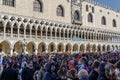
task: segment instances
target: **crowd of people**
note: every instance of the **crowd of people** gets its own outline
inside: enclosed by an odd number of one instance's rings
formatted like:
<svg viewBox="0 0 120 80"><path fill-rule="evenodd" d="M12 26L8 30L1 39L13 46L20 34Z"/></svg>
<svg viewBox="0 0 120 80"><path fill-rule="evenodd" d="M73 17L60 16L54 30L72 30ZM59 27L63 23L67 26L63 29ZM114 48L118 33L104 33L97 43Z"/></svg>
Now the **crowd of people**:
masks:
<svg viewBox="0 0 120 80"><path fill-rule="evenodd" d="M102 54L87 53L81 54L82 53L72 54L68 54L64 53L60 54L54 53L51 54L49 53L37 55L26 55L20 54L22 55L8 56L1 57L0 68L0 80L120 80L120 52L107 52Z"/></svg>

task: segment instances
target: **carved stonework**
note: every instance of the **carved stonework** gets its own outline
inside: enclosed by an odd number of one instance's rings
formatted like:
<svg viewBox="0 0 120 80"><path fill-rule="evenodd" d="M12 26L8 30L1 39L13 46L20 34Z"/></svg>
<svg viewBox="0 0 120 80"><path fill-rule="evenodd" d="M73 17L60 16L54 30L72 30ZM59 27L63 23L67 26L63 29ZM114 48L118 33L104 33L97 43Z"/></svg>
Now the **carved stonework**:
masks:
<svg viewBox="0 0 120 80"><path fill-rule="evenodd" d="M72 21L71 19L72 23L72 24L79 25L83 24L82 23L82 1L80 0L72 0L72 5L71 6L72 10L71 14L73 15L71 15L72 19L71 17ZM77 11L79 15L79 19L77 21L75 18L75 12Z"/></svg>

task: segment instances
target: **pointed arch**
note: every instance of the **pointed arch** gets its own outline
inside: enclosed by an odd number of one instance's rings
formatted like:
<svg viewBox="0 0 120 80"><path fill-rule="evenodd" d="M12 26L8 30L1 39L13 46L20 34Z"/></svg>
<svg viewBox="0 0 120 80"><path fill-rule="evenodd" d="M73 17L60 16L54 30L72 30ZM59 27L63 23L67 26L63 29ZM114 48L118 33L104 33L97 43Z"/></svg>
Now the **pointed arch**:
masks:
<svg viewBox="0 0 120 80"><path fill-rule="evenodd" d="M48 46L48 51L51 52L55 51L56 47L56 44L53 42L51 42Z"/></svg>
<svg viewBox="0 0 120 80"><path fill-rule="evenodd" d="M21 24L19 30L20 34L23 35L24 33L24 24Z"/></svg>
<svg viewBox="0 0 120 80"><path fill-rule="evenodd" d="M14 23L13 28L13 34L18 34L18 27L17 23Z"/></svg>
<svg viewBox="0 0 120 80"><path fill-rule="evenodd" d="M63 16L65 16L64 12L65 14L64 9L64 7L62 5L58 5L56 12L57 16L65 17Z"/></svg>
<svg viewBox="0 0 120 80"><path fill-rule="evenodd" d="M26 37L30 35L30 26L29 23L26 27Z"/></svg>
<svg viewBox="0 0 120 80"><path fill-rule="evenodd" d="M41 29L41 28L42 27L38 26L37 31L37 37L40 38L41 36L41 31L42 33Z"/></svg>
<svg viewBox="0 0 120 80"><path fill-rule="evenodd" d="M21 41L17 41L14 45L13 50L13 52L21 54L23 51L23 43Z"/></svg>
<svg viewBox="0 0 120 80"><path fill-rule="evenodd" d="M113 27L117 27L117 24L115 19L113 19L112 24Z"/></svg>
<svg viewBox="0 0 120 80"><path fill-rule="evenodd" d="M52 37L55 37L55 28L53 28L52 31Z"/></svg>
<svg viewBox="0 0 120 80"><path fill-rule="evenodd" d="M71 47L72 47L71 43L67 43L66 46L65 52L66 50L66 52L70 52L71 51Z"/></svg>
<svg viewBox="0 0 120 80"><path fill-rule="evenodd" d="M63 52L64 48L64 47L63 43L59 43L57 47L57 52Z"/></svg>
<svg viewBox="0 0 120 80"><path fill-rule="evenodd" d="M41 42L38 46L38 53L42 53L45 52L47 46L45 42Z"/></svg>
<svg viewBox="0 0 120 80"><path fill-rule="evenodd" d="M6 27L6 33L11 33L11 22L7 22Z"/></svg>
<svg viewBox="0 0 120 80"><path fill-rule="evenodd" d="M86 51L89 52L90 52L90 48L91 46L92 45L88 44L86 46Z"/></svg>
<svg viewBox="0 0 120 80"><path fill-rule="evenodd" d="M93 16L90 12L88 15L88 22L93 22Z"/></svg>
<svg viewBox="0 0 120 80"><path fill-rule="evenodd" d="M52 28L48 27L47 34L47 36L51 36L51 29Z"/></svg>
<svg viewBox="0 0 120 80"><path fill-rule="evenodd" d="M0 44L2 46L0 46L2 50L5 54L10 54L10 50L11 44L10 42L5 40L6 41L2 41Z"/></svg>
<svg viewBox="0 0 120 80"><path fill-rule="evenodd" d="M102 25L106 25L106 19L104 15L101 19L101 23Z"/></svg>
<svg viewBox="0 0 120 80"><path fill-rule="evenodd" d="M31 41L32 42L27 43L26 48L27 46L27 50L26 50L29 54L33 54L35 51L35 43Z"/></svg>
<svg viewBox="0 0 120 80"><path fill-rule="evenodd" d="M92 52L95 52L97 47L96 47L95 43L92 47Z"/></svg>
<svg viewBox="0 0 120 80"><path fill-rule="evenodd" d="M32 27L32 35L35 35L35 30L36 32L35 26L34 24Z"/></svg>
<svg viewBox="0 0 120 80"><path fill-rule="evenodd" d="M34 0L33 5L33 11L42 12L43 12L43 4L41 0Z"/></svg>
<svg viewBox="0 0 120 80"><path fill-rule="evenodd" d="M80 46L80 51L83 52L84 52L85 46L86 45L82 44Z"/></svg>
<svg viewBox="0 0 120 80"><path fill-rule="evenodd" d="M73 51L78 51L78 44L74 44L73 47Z"/></svg>
<svg viewBox="0 0 120 80"><path fill-rule="evenodd" d="M42 36L46 36L46 31L47 31L45 27L43 27L42 32Z"/></svg>
<svg viewBox="0 0 120 80"><path fill-rule="evenodd" d="M60 38L60 28L57 28L57 34L56 32L58 38L59 36Z"/></svg>
<svg viewBox="0 0 120 80"><path fill-rule="evenodd" d="M110 45L107 45L107 51L110 51Z"/></svg>

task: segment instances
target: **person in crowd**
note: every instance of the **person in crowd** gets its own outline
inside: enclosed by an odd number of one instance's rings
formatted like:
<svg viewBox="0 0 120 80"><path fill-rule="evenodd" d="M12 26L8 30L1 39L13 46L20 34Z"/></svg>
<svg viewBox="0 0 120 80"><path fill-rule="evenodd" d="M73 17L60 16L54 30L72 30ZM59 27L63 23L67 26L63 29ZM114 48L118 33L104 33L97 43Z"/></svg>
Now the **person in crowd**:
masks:
<svg viewBox="0 0 120 80"><path fill-rule="evenodd" d="M99 69L99 73L98 80L108 80L106 76L105 75L105 66L107 63L103 61L100 63Z"/></svg>
<svg viewBox="0 0 120 80"><path fill-rule="evenodd" d="M89 74L89 80L97 80L99 73L98 74L99 68L99 64L101 64L97 61L94 61L94 62L92 66L92 70Z"/></svg>
<svg viewBox="0 0 120 80"><path fill-rule="evenodd" d="M56 80L57 78L57 76L54 71L55 71L55 64L50 62L46 64L45 68L46 72L45 71L44 79L42 80Z"/></svg>
<svg viewBox="0 0 120 80"><path fill-rule="evenodd" d="M77 71L78 70L79 71L83 69L85 69L85 58L82 57L78 63Z"/></svg>
<svg viewBox="0 0 120 80"><path fill-rule="evenodd" d="M21 67L22 69L26 67L27 67L27 62L25 56L22 60Z"/></svg>
<svg viewBox="0 0 120 80"><path fill-rule="evenodd" d="M115 69L113 65L114 64L108 63L105 65L105 75L107 79L105 80L116 80L114 69L115 71Z"/></svg>
<svg viewBox="0 0 120 80"><path fill-rule="evenodd" d="M44 76L46 75L44 75L46 71L45 68L45 66L46 64L44 60L43 61L39 61L39 63L41 67L39 71L38 72L37 80L44 80Z"/></svg>
<svg viewBox="0 0 120 80"><path fill-rule="evenodd" d="M84 69L82 69L78 72L78 76L79 80L89 80L88 77L88 72ZM94 80L94 79L93 78L93 80Z"/></svg>
<svg viewBox="0 0 120 80"><path fill-rule="evenodd" d="M115 66L115 70L116 80L120 80L120 60L116 62L114 66Z"/></svg>
<svg viewBox="0 0 120 80"><path fill-rule="evenodd" d="M1 75L3 71L3 66L4 65L0 64L0 78L1 80Z"/></svg>
<svg viewBox="0 0 120 80"><path fill-rule="evenodd" d="M27 67L23 68L22 73L22 80L34 80L33 75L34 77L34 72L33 63L30 59L27 63L29 65Z"/></svg>
<svg viewBox="0 0 120 80"><path fill-rule="evenodd" d="M75 62L73 58L71 58L68 62L68 68L69 70L75 67L75 64L74 66Z"/></svg>
<svg viewBox="0 0 120 80"><path fill-rule="evenodd" d="M59 80L67 80L67 74L66 76L67 72L67 69L65 65L61 65L60 69L58 70L58 74Z"/></svg>
<svg viewBox="0 0 120 80"><path fill-rule="evenodd" d="M77 70L74 68L73 68L69 70L67 74L67 80L79 80L77 74Z"/></svg>
<svg viewBox="0 0 120 80"><path fill-rule="evenodd" d="M12 63L8 63L7 66L7 68L3 70L1 77L1 79L0 80L18 80L18 74L16 70L12 68Z"/></svg>
<svg viewBox="0 0 120 80"><path fill-rule="evenodd" d="M14 72L15 71L17 75L19 72L18 79L21 80L59 80L61 77L63 80L67 78L67 80L78 80L78 78L81 79L86 77L88 76L81 77L78 75L77 77L77 75L80 71L84 69L85 70L88 72L89 76L88 78L92 80L96 80L97 76L98 76L98 80L116 80L114 79L119 80L120 78L119 72L120 68L119 66L120 64L119 59L120 61L120 51L118 52L106 52L102 53L102 54L98 52L98 54L92 53L86 52L88 53L81 53L81 52L76 54L64 53L59 54L57 53L50 54L50 53L34 55L22 54L15 55L9 56L11 55L6 55L1 59L3 59L1 63L1 60L0 62L3 67L3 72L1 69L1 72L5 74L5 70L7 69L10 71L11 70L12 71ZM113 64L116 63L114 67L115 67L115 69L110 67L111 68L110 70L106 67L104 66L109 63ZM13 65L11 66L10 70L9 70L9 65L7 64L11 63ZM101 62L100 63L100 66L99 64L97 61ZM2 75L2 79L4 76L5 75ZM110 77L111 75L112 73L112 78ZM62 76L67 76L63 78ZM97 75L99 74L99 76ZM9 78L8 80L10 80Z"/></svg>

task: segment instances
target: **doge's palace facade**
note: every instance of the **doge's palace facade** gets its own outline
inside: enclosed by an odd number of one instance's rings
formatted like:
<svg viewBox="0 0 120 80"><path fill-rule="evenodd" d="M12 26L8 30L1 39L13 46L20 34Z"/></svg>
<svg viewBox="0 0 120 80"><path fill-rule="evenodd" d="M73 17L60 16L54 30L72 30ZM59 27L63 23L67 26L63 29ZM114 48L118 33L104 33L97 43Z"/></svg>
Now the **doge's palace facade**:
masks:
<svg viewBox="0 0 120 80"><path fill-rule="evenodd" d="M12 55L14 52L21 53L26 51L30 54L39 54L43 52L102 52L120 49L120 13L119 11L98 3L90 0L0 0L0 48L4 53Z"/></svg>

